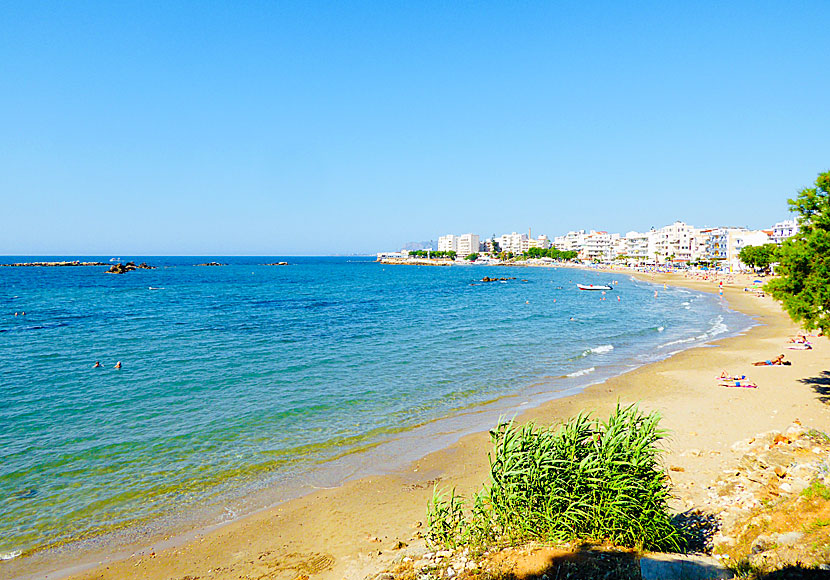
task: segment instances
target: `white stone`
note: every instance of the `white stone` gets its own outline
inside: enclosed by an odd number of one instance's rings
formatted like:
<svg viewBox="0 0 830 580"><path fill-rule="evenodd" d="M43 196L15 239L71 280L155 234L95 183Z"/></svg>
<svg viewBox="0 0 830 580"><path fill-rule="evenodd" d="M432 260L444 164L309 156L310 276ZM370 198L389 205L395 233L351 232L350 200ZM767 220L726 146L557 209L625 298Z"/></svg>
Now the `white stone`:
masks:
<svg viewBox="0 0 830 580"><path fill-rule="evenodd" d="M695 555L663 554L648 554L650 555L641 557L640 562L641 575L643 580L673 580L681 578L685 580L696 580L728 578L732 576L717 559L705 556Z"/></svg>

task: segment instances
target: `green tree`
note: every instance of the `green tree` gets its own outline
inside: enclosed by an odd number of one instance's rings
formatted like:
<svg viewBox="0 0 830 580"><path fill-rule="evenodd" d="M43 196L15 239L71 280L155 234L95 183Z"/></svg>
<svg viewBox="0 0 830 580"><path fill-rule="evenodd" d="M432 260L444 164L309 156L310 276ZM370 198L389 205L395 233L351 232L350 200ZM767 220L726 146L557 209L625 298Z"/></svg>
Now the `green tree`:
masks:
<svg viewBox="0 0 830 580"><path fill-rule="evenodd" d="M740 250L739 255L741 262L753 268L759 268L764 271L768 271L771 265L776 259L778 247L776 244L765 244L760 246L746 246Z"/></svg>
<svg viewBox="0 0 830 580"><path fill-rule="evenodd" d="M477 253L471 253L465 257L465 260L471 261L475 261L479 256L479 254Z"/></svg>
<svg viewBox="0 0 830 580"><path fill-rule="evenodd" d="M769 282L766 287L775 299L781 301L784 308L795 322L803 323L807 330L819 329L826 334L830 331L830 266L830 171L818 175L814 187L803 188L794 200L788 200L790 211L798 213L799 233L784 241L778 252L778 264L776 271L781 276Z"/></svg>
<svg viewBox="0 0 830 580"><path fill-rule="evenodd" d="M493 254L497 254L501 252L501 249L494 233L491 239L492 245L492 252Z"/></svg>

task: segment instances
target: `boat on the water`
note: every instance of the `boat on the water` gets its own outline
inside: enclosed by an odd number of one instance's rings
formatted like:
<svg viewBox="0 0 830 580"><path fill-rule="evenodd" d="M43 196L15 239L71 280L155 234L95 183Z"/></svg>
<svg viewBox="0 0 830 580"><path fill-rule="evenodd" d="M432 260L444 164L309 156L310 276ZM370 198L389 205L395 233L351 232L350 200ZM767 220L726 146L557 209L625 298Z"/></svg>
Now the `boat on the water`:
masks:
<svg viewBox="0 0 830 580"><path fill-rule="evenodd" d="M581 290L611 290L614 288L609 285L591 285L577 284L577 287Z"/></svg>

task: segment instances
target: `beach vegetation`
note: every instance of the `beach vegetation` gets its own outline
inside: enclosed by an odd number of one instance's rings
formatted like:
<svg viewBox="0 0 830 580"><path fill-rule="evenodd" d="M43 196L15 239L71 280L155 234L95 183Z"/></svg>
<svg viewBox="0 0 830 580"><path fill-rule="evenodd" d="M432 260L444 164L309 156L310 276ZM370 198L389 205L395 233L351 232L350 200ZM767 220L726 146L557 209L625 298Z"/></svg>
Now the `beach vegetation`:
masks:
<svg viewBox="0 0 830 580"><path fill-rule="evenodd" d="M609 541L617 545L652 550L681 550L686 543L682 534L672 523L667 506L670 495L667 476L660 461L661 450L658 444L667 434L658 425L660 418L658 413L643 414L636 405L618 406L605 422L583 413L557 427L539 426L531 422L520 426L512 422L499 424L491 433L493 449L489 455L491 480L473 498L469 505L453 491L448 494L437 491L428 507L428 540L432 545L453 548L462 545L520 544L529 541L564 542L574 540Z"/></svg>
<svg viewBox="0 0 830 580"><path fill-rule="evenodd" d="M783 307L794 321L803 324L807 330L820 329L825 334L830 332L830 286L827 282L830 278L830 171L818 175L813 186L802 189L795 198L788 200L790 211L797 213L799 231L793 236L784 241L778 251L776 272L780 275L766 284L766 288L774 298L782 302Z"/></svg>
<svg viewBox="0 0 830 580"><path fill-rule="evenodd" d="M739 258L743 263L752 268L761 270L764 272L768 272L772 263L776 261L778 248L776 244L771 243L758 246L746 246L739 251Z"/></svg>
<svg viewBox="0 0 830 580"><path fill-rule="evenodd" d="M465 260L470 261L474 261L478 259L479 255L478 253L471 253L465 257Z"/></svg>
<svg viewBox="0 0 830 580"><path fill-rule="evenodd" d="M802 491L802 495L807 498L810 499L817 497L830 501L830 488L820 481L818 480L813 480L810 485Z"/></svg>

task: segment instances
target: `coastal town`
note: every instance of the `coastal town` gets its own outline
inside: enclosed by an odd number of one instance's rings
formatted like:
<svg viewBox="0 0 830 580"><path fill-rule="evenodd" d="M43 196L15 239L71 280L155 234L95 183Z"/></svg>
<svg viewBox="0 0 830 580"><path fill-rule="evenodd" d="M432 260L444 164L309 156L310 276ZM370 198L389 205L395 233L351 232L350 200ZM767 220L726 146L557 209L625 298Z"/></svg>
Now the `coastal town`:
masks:
<svg viewBox="0 0 830 580"><path fill-rule="evenodd" d="M417 249L409 248L394 252L379 252L376 260L387 263L470 263L494 265L523 258L541 262L554 262L548 250L555 249L564 254L565 259L572 258L584 263L635 266L672 266L703 265L730 272L746 271L750 269L740 258L741 249L750 246L778 245L798 232L798 225L794 218L777 222L767 229L752 230L745 227L724 226L699 228L681 221L643 232L631 231L624 234L593 230L570 231L565 234L551 238L546 235L532 236L532 232L504 234L483 239L477 234L470 233L459 235L449 234L438 237L437 247L431 247L428 242Z"/></svg>

